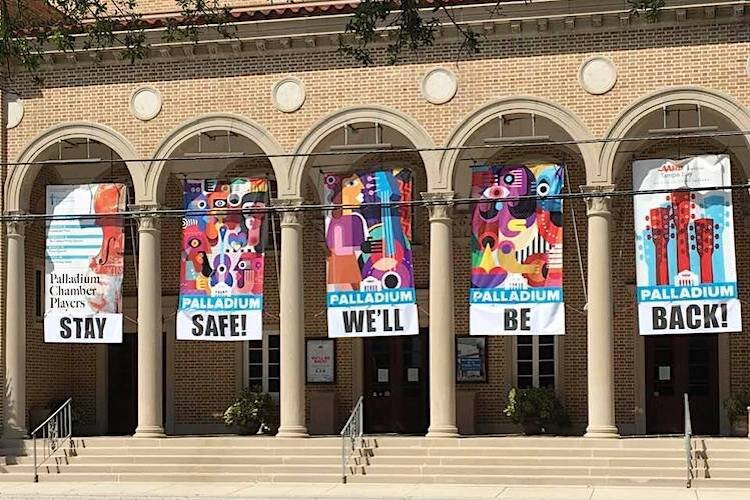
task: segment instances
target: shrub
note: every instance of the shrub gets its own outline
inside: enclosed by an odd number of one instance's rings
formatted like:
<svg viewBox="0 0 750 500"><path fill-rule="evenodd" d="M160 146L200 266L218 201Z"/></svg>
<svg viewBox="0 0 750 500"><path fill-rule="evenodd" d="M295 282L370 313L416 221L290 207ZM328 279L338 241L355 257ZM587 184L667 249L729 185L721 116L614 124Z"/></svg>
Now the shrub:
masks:
<svg viewBox="0 0 750 500"><path fill-rule="evenodd" d="M750 407L750 389L745 389L732 394L731 396L724 400L723 404L725 409L726 409L729 420L733 423L742 418L747 418L747 408Z"/></svg>
<svg viewBox="0 0 750 500"><path fill-rule="evenodd" d="M260 428L265 433L275 433L278 427L275 416L274 403L270 395L261 391L257 386L252 388L244 388L241 392L238 399L225 410L223 417L224 423L228 426L234 426L238 428L242 434L256 434Z"/></svg>
<svg viewBox="0 0 750 500"><path fill-rule="evenodd" d="M522 425L525 434L535 434L557 430L569 426L569 418L563 406L557 398L553 390L549 388L532 388L522 389L512 388L509 393L507 406L504 410L504 415L510 417L513 423Z"/></svg>

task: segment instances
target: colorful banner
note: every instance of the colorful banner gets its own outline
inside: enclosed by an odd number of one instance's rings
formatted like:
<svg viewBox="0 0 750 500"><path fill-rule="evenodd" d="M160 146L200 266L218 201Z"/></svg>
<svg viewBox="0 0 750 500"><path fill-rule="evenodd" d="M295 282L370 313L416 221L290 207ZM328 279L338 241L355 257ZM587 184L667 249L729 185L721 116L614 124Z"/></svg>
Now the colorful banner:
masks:
<svg viewBox="0 0 750 500"><path fill-rule="evenodd" d="M122 292L124 236L122 216L115 215L126 208L126 187L121 184L90 184L86 185L47 185L46 212L57 217L48 220L46 226L45 297L44 340L50 343L122 343ZM77 217L89 214L93 217Z"/></svg>
<svg viewBox="0 0 750 500"><path fill-rule="evenodd" d="M368 337L418 334L418 315L413 277L411 243L411 209L409 205L387 206L388 203L409 202L412 198L412 174L403 168L347 175L325 174L323 184L326 202L330 204L342 204L343 208L327 211L325 225L327 249L327 297L329 337Z"/></svg>
<svg viewBox="0 0 750 500"><path fill-rule="evenodd" d="M184 185L184 207L187 211L183 220L183 238L180 291L177 319L177 340L240 341L262 339L262 327L264 263L264 251L267 239L267 217L262 210L269 205L268 181L264 179L234 179L229 182L213 180L187 180Z"/></svg>
<svg viewBox="0 0 750 500"><path fill-rule="evenodd" d="M563 335L565 324L563 294L563 202L554 196L561 194L564 182L564 170L562 166L544 163L531 165L479 166L473 168L472 185L472 198L484 200L474 204L472 214L472 267L470 297L470 335Z"/></svg>
<svg viewBox="0 0 750 500"><path fill-rule="evenodd" d="M663 192L635 195L634 206L638 307L640 334L645 335L741 331L741 311L737 292L731 191L712 189L731 184L730 161L728 155L707 155L679 161L658 159L633 162L634 189L638 191L663 190Z"/></svg>

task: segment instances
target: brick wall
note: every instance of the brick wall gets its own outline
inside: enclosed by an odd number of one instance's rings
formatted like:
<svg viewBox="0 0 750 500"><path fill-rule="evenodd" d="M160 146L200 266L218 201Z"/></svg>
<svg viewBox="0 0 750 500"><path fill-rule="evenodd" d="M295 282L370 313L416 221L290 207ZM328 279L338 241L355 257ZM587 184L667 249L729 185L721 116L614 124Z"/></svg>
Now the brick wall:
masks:
<svg viewBox="0 0 750 500"><path fill-rule="evenodd" d="M174 61L171 65L147 60L132 66L118 64L53 69L46 75L43 88L22 77L14 85L24 100L26 114L22 123L8 134L9 157L16 157L38 133L61 122L90 121L113 127L133 144L136 154L147 157L177 124L206 113L220 111L236 113L260 123L289 151L320 118L346 106L377 104L394 108L418 121L437 145L442 143L472 110L496 98L527 94L554 101L572 111L596 138L603 136L618 114L642 96L668 86L693 85L724 92L741 105L750 108L750 90L746 68L750 27L744 24L714 25L683 28L672 26L649 27L609 33L575 33L487 41L481 53L456 63L456 46L439 41L433 49L408 57L396 67L381 63L362 69L328 48L298 51ZM41 327L33 318L33 267L43 259L43 225L27 227L28 389L27 408L42 407L48 400L73 394L83 407L85 418L94 421L96 359L93 347L42 345ZM235 346L229 344L180 342L175 345L174 370L175 423L182 424L219 423L218 417L241 385ZM613 202L613 283L615 291L615 330L616 412L618 423L633 426L637 415L635 306L629 286L633 281L634 267L631 199L617 197ZM578 428L586 423L586 322L571 208L575 208L584 267L586 263L586 220L584 203L575 200L565 206L565 262L566 329L561 364L564 402ZM305 261L305 333L307 337L325 336L325 254L320 213L304 214ZM507 423L501 413L511 381L504 376L513 358L500 337L488 340L489 382L458 387L478 392L478 421L489 428ZM607 54L619 68L618 82L612 91L602 96L587 95L578 85L577 72L582 61L591 54ZM419 84L426 71L439 64L450 67L459 77L459 91L453 100L442 106L429 105L420 95ZM165 296L177 295L179 274L179 219L162 222L162 289ZM468 241L458 236L454 242L456 315L456 335L468 331L466 295L470 260ZM337 421L342 423L353 405L351 374L361 368L353 365L351 340L337 341ZM272 84L285 74L292 74L304 81L308 99L298 112L286 115L273 108L269 94ZM143 83L156 87L163 96L163 111L151 122L139 122L128 111L128 96ZM750 276L744 263L750 258L750 247L740 231L747 230L748 193L737 191L734 198L741 295L746 299ZM429 245L426 209L416 208L416 242L414 259L417 288L428 288ZM747 332L730 337L731 389L748 386L750 340ZM267 329L278 329L279 304L274 251L268 249L266 271L265 321ZM559 159L568 165L572 190L586 183L581 159L568 149L523 151ZM58 180L43 171L34 184L32 211L43 212L43 187ZM176 208L181 205L179 176L170 176L163 205ZM413 167L417 174L417 193L427 190L420 159L404 155L393 159ZM249 162L234 166L231 175L251 174L268 168L268 164ZM125 296L137 295L131 257L126 258ZM318 179L307 179L303 194L308 203L319 201L311 184ZM630 187L630 171L623 171L616 181L619 188ZM521 152L505 151L492 160L518 159ZM468 213L455 210L456 227L467 224ZM735 160L734 176L738 182L746 179ZM309 386L307 394L329 389L324 386ZM750 311L745 307L742 324L748 326ZM128 177L122 168L111 175L121 179ZM360 166L374 159L360 159Z"/></svg>

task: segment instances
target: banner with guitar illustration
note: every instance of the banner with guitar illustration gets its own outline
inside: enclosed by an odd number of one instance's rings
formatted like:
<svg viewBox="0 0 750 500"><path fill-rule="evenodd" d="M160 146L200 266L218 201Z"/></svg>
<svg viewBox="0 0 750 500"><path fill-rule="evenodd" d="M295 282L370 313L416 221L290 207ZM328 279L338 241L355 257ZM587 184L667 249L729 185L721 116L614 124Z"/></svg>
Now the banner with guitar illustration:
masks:
<svg viewBox="0 0 750 500"><path fill-rule="evenodd" d="M483 200L473 204L471 225L472 261L470 299L470 335L562 335L565 328L565 315L563 299L563 201L555 196L561 194L564 183L564 166L546 163L525 165L498 165L473 167L471 198Z"/></svg>
<svg viewBox="0 0 750 500"><path fill-rule="evenodd" d="M349 175L324 174L323 185L326 203L344 206L326 212L325 232L328 251L327 260L327 304L329 337L361 337L407 335L416 335L419 331L412 263L411 238L411 206L387 204L412 201L412 177L410 171L403 169L388 169L378 171L362 172Z"/></svg>
<svg viewBox="0 0 750 500"><path fill-rule="evenodd" d="M725 332L741 332L741 314L738 296L735 260L734 231L731 191L714 188L731 184L730 161L728 155L706 155L678 161L660 159L637 161L633 164L634 190L659 192L635 195L634 205L638 308L640 333L644 335Z"/></svg>
<svg viewBox="0 0 750 500"><path fill-rule="evenodd" d="M122 216L118 214L126 208L126 186L122 184L89 184L85 185L47 185L46 213L56 216L46 222L45 296L44 341L51 343L80 343L89 344L122 342L122 297L124 233Z"/></svg>
<svg viewBox="0 0 750 500"><path fill-rule="evenodd" d="M267 179L238 178L230 181L208 180L187 180L184 185L184 206L186 213L182 222L183 228L180 293L177 318L177 340L233 341L262 340L262 327L264 264L264 251L267 239L267 219L264 210L270 204Z"/></svg>

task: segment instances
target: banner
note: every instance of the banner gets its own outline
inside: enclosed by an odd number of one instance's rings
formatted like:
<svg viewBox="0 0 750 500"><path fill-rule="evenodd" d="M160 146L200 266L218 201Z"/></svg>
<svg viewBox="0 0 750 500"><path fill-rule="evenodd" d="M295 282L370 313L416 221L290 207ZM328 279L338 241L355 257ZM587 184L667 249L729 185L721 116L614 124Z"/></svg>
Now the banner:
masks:
<svg viewBox="0 0 750 500"><path fill-rule="evenodd" d="M411 209L410 205L388 206L383 204L412 201L412 174L403 168L386 170L348 175L326 174L323 180L326 203L343 204L344 208L327 211L325 221L325 232L328 251L327 262L327 304L329 337L361 337L407 335L419 334L418 315L413 277L411 243Z"/></svg>
<svg viewBox="0 0 750 500"><path fill-rule="evenodd" d="M669 190L665 192L636 195L634 201L635 234L639 328L642 335L741 331L741 311L737 292L731 191L711 188L731 184L730 159L725 155L707 155L679 161L659 159L633 162L634 189L638 191ZM684 189L699 188L696 192Z"/></svg>
<svg viewBox="0 0 750 500"><path fill-rule="evenodd" d="M117 215L126 208L126 187L121 184L90 184L86 185L49 185L46 190L46 212L55 216L93 215L97 217L85 218L77 217L48 219L46 226L45 294L44 341L50 343L122 343L122 294L124 234L122 217Z"/></svg>
<svg viewBox="0 0 750 500"><path fill-rule="evenodd" d="M213 180L187 180L184 185L184 207L187 212L183 220L183 246L181 262L181 275L176 337L181 340L238 341L262 339L263 284L264 274L264 251L267 239L267 220L265 212L259 211L269 205L268 181L264 179L234 179L229 182ZM231 213L227 209L237 209Z"/></svg>
<svg viewBox="0 0 750 500"><path fill-rule="evenodd" d="M563 335L565 324L563 294L563 202L554 196L561 194L564 182L564 170L562 166L547 163L528 165L486 166L473 167L471 198L486 200L474 204L472 212L472 262L470 300L470 335Z"/></svg>

